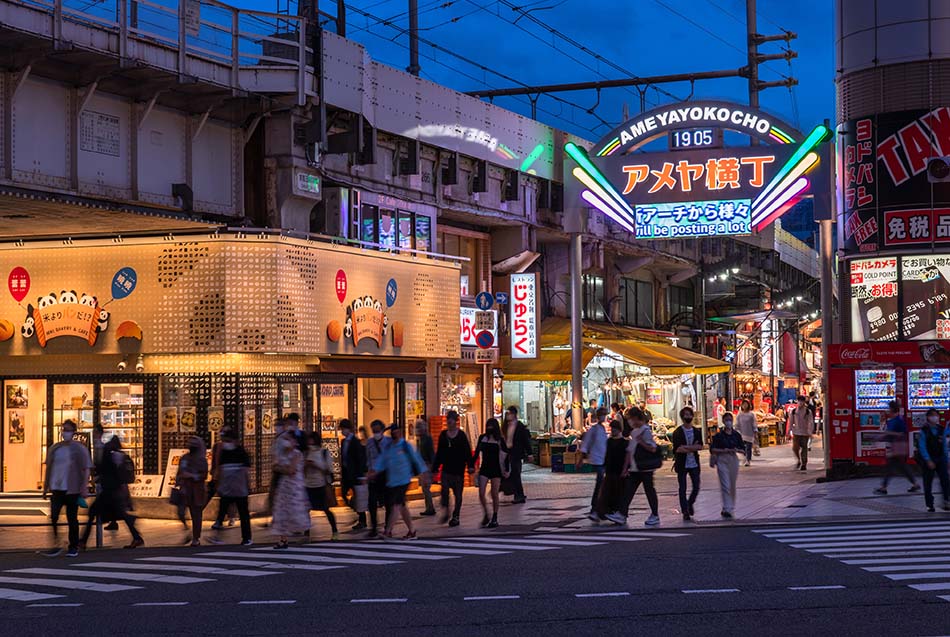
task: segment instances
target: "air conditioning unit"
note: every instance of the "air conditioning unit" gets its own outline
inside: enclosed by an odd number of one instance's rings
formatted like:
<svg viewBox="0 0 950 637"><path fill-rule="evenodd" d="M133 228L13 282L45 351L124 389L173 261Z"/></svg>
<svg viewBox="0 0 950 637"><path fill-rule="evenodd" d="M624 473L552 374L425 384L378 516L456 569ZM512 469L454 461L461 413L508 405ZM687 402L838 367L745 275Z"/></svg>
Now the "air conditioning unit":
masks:
<svg viewBox="0 0 950 637"><path fill-rule="evenodd" d="M929 160L927 168L927 175L929 183L935 183L950 182L950 157L936 157Z"/></svg>

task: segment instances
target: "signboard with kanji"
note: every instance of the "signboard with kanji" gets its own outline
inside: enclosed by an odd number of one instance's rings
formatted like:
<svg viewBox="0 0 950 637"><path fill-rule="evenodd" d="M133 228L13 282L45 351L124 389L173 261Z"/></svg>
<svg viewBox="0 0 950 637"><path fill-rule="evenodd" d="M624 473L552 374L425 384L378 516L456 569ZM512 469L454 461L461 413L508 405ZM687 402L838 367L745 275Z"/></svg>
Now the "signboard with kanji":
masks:
<svg viewBox="0 0 950 637"><path fill-rule="evenodd" d="M850 262L850 275L852 318L851 328L853 341L882 341L898 339L898 259L895 257L854 260Z"/></svg>
<svg viewBox="0 0 950 637"><path fill-rule="evenodd" d="M510 275L510 306L511 346L511 357L515 359L526 359L537 358L539 354L538 327L538 286L537 275L533 273L520 273Z"/></svg>

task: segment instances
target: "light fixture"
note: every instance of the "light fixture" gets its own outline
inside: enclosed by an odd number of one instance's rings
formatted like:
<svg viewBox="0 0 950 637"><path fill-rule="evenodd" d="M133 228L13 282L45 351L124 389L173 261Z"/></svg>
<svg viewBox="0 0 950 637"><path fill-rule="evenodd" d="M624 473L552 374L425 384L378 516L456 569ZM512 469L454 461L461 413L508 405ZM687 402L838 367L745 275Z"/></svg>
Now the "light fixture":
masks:
<svg viewBox="0 0 950 637"><path fill-rule="evenodd" d="M737 266L733 266L731 269L731 270L733 274L737 274L740 272L740 268Z"/></svg>
<svg viewBox="0 0 950 637"><path fill-rule="evenodd" d="M143 354L139 354L137 358L135 369L138 374L144 372L144 358Z"/></svg>
<svg viewBox="0 0 950 637"><path fill-rule="evenodd" d="M714 275L712 276L710 276L709 279L710 282L715 282L716 280L716 276Z"/></svg>
<svg viewBox="0 0 950 637"><path fill-rule="evenodd" d="M120 371L125 371L125 370L127 366L128 357L126 356L118 363L117 368Z"/></svg>
<svg viewBox="0 0 950 637"><path fill-rule="evenodd" d="M727 280L728 278L728 273L724 273L726 272L719 274L719 279L723 281Z"/></svg>
<svg viewBox="0 0 950 637"><path fill-rule="evenodd" d="M803 300L803 296L801 295L797 295L795 298L796 301L801 301Z"/></svg>

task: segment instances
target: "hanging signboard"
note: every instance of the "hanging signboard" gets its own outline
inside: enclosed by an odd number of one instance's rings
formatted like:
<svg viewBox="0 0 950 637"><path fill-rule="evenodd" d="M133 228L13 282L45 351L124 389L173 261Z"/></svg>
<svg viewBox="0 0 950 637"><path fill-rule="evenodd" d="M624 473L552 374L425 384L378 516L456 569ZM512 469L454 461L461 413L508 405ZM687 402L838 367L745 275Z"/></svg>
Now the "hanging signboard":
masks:
<svg viewBox="0 0 950 637"><path fill-rule="evenodd" d="M519 273L510 275L510 307L511 343L511 357L515 359L528 359L537 358L539 354L538 327L538 289L537 275L533 273Z"/></svg>

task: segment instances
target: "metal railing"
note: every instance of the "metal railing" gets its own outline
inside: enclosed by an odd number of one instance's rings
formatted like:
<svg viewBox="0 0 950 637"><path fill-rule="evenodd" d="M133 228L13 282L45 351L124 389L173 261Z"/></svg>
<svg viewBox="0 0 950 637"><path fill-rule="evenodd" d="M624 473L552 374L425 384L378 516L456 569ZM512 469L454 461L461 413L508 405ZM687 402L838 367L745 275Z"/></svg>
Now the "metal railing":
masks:
<svg viewBox="0 0 950 637"><path fill-rule="evenodd" d="M84 25L113 32L118 36L118 51L120 58L130 58L130 40L162 46L178 51L176 72L185 76L197 76L191 70L190 60L198 59L230 67L230 82L234 88L241 88L241 70L266 68L291 70L297 73L296 89L298 105L306 102L307 73L312 71L313 50L307 46L307 21L305 17L238 8L213 0L6 0L14 3L39 9L52 15L54 40L63 40L63 25L70 23Z"/></svg>

